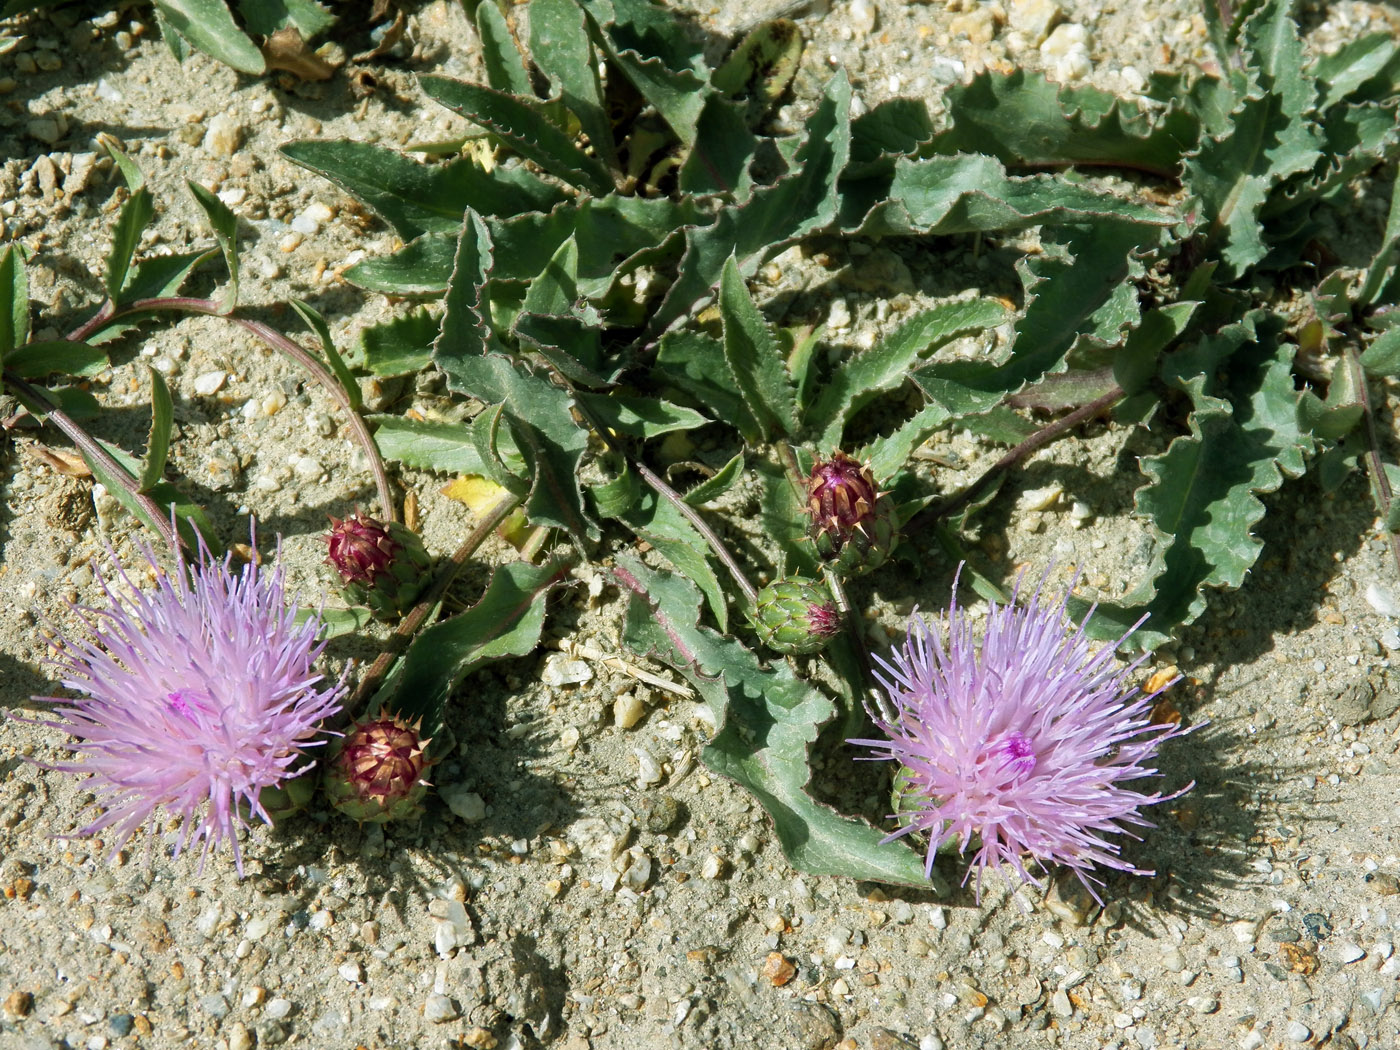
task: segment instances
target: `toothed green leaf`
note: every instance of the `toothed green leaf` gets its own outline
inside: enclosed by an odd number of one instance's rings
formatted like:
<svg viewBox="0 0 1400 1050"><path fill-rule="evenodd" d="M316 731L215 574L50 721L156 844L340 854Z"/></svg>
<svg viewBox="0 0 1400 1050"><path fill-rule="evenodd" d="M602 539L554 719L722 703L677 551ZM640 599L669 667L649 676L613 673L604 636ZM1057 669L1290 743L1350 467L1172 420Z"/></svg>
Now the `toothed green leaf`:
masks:
<svg viewBox="0 0 1400 1050"><path fill-rule="evenodd" d="M536 100L441 76L422 76L418 82L429 97L491 132L522 157L538 165L565 182L602 197L613 189L612 179L602 163L582 150L574 139L552 123L541 104Z"/></svg>
<svg viewBox="0 0 1400 1050"><path fill-rule="evenodd" d="M732 255L723 268L719 303L724 329L724 357L729 373L751 416L759 423L758 433L747 436L751 442L794 434L798 428L794 390L776 340L752 300Z"/></svg>
<svg viewBox="0 0 1400 1050"><path fill-rule="evenodd" d="M1009 166L1042 168L1072 165L1121 167L1173 178L1178 173L1184 153L1195 145L1200 130L1198 121L1179 105L1155 115L1134 103L1087 85L1056 85L1040 73L1017 69L1009 73L983 72L967 83L950 86L945 99L953 126L933 138L925 154L988 153Z"/></svg>
<svg viewBox="0 0 1400 1050"><path fill-rule="evenodd" d="M1189 418L1190 434L1176 438L1165 453L1141 460L1149 482L1137 492L1135 507L1152 525L1158 549L1144 578L1120 602L1102 602L1090 629L1098 637L1117 638L1146 613L1150 618L1135 636L1135 644L1148 648L1162 644L1176 625L1192 622L1205 608L1205 588L1239 588L1263 545L1251 532L1265 513L1258 494L1275 491L1286 478L1301 476L1312 442L1299 423L1299 396L1290 373L1295 346L1282 340L1283 321L1275 316L1256 310L1242 321L1167 358L1162 378L1188 395L1194 408Z"/></svg>
<svg viewBox="0 0 1400 1050"><path fill-rule="evenodd" d="M897 389L905 383L912 368L931 351L962 335L997 325L1006 319L1006 309L993 299L972 299L941 304L917 315L872 349L851 355L841 362L819 386L820 393L804 417L810 424L822 427L817 443L822 450L829 452L841 447L844 428L859 409L882 393Z"/></svg>
<svg viewBox="0 0 1400 1050"><path fill-rule="evenodd" d="M629 599L624 639L638 653L663 658L684 674L711 709L718 731L701 755L708 768L731 778L752 793L769 814L786 858L801 871L931 888L922 857L900 841L883 843L884 833L815 801L804 789L810 777L809 752L821 727L836 717L836 705L815 686L799 678L784 660L763 668L754 652L698 624L699 594L684 578L648 569L634 558L621 558L614 573Z"/></svg>

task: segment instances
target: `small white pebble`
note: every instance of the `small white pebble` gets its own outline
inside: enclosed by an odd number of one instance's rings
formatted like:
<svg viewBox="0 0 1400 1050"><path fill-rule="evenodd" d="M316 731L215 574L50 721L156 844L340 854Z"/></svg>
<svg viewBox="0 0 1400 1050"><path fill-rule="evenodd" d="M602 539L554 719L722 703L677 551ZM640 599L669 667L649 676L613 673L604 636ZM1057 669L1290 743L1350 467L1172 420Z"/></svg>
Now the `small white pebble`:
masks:
<svg viewBox="0 0 1400 1050"><path fill-rule="evenodd" d="M1400 601L1391 589L1373 582L1367 585L1364 592L1365 599L1377 613L1390 618L1400 618Z"/></svg>
<svg viewBox="0 0 1400 1050"><path fill-rule="evenodd" d="M287 403L287 395L280 390L273 390L262 398L259 407L264 415L270 417L276 415Z"/></svg>
<svg viewBox="0 0 1400 1050"><path fill-rule="evenodd" d="M211 371L199 375L194 381L194 388L197 395L204 396L211 396L222 388L227 378L227 374L222 371Z"/></svg>
<svg viewBox="0 0 1400 1050"><path fill-rule="evenodd" d="M702 861L700 873L701 877L707 880L716 880L724 874L725 866L724 860L715 854L709 854Z"/></svg>
<svg viewBox="0 0 1400 1050"><path fill-rule="evenodd" d="M423 1011L424 1019L432 1023L444 1023L454 1020L459 1016L459 1012L449 997L439 993L435 993L428 996L425 1002Z"/></svg>
<svg viewBox="0 0 1400 1050"><path fill-rule="evenodd" d="M1240 1050L1257 1050L1264 1042L1264 1038L1258 1030L1254 1029L1250 1029L1239 1041Z"/></svg>
<svg viewBox="0 0 1400 1050"><path fill-rule="evenodd" d="M1365 950L1353 943L1344 943L1338 947L1338 957L1343 964L1350 964L1365 958L1366 954Z"/></svg>
<svg viewBox="0 0 1400 1050"><path fill-rule="evenodd" d="M1301 1044L1307 1042L1311 1037L1311 1031L1308 1026L1297 1020L1293 1020L1288 1023L1285 1032L1285 1037L1289 1042Z"/></svg>
<svg viewBox="0 0 1400 1050"><path fill-rule="evenodd" d="M278 997L268 1001L264 1010L265 1016L272 1019L281 1019L287 1017L293 1009L293 1003L286 998Z"/></svg>
<svg viewBox="0 0 1400 1050"><path fill-rule="evenodd" d="M338 970L339 975L345 980L352 983L362 983L364 979L364 970L360 963L356 961L351 961L342 964Z"/></svg>
<svg viewBox="0 0 1400 1050"><path fill-rule="evenodd" d="M615 724L621 729L631 729L640 721L645 713L645 707L634 691L630 691L618 697L613 704L613 715Z"/></svg>
<svg viewBox="0 0 1400 1050"><path fill-rule="evenodd" d="M242 204L246 200L247 194L247 189L240 187L235 187L218 192L217 196L219 200L229 207L235 207Z"/></svg>

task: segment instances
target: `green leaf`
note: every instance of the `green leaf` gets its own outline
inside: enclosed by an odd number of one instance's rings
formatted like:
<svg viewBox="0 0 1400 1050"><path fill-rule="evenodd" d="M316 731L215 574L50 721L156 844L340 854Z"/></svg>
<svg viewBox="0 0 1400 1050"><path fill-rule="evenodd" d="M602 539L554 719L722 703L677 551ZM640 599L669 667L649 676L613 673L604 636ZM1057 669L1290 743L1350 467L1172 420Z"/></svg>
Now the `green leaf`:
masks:
<svg viewBox="0 0 1400 1050"><path fill-rule="evenodd" d="M1400 51L1392 33L1378 32L1345 43L1333 53L1319 57L1313 64L1311 72L1318 82L1320 92L1319 109L1324 110L1343 100L1373 78L1384 74L1387 67Z"/></svg>
<svg viewBox="0 0 1400 1050"><path fill-rule="evenodd" d="M612 177L602 163L582 150L573 138L551 123L539 101L442 76L423 76L419 81L426 95L493 133L521 156L566 182L601 197L613 189Z"/></svg>
<svg viewBox="0 0 1400 1050"><path fill-rule="evenodd" d="M1009 73L983 72L966 84L953 84L944 97L953 126L934 137L926 152L942 154L989 154L1012 167L1110 166L1146 172L1167 178L1177 176L1184 153L1195 145L1200 124L1181 107L1170 107L1159 117L1134 103L1087 85L1056 85L1042 74L1019 68Z"/></svg>
<svg viewBox="0 0 1400 1050"><path fill-rule="evenodd" d="M864 177L876 174L892 175L894 157L914 154L934 136L934 126L926 104L921 100L909 98L894 98L880 103L852 121L851 134L850 163L842 174L844 178Z"/></svg>
<svg viewBox="0 0 1400 1050"><path fill-rule="evenodd" d="M270 36L280 28L293 27L308 40L329 28L336 21L335 16L313 0L238 0L239 11L250 32L264 36Z"/></svg>
<svg viewBox="0 0 1400 1050"><path fill-rule="evenodd" d="M531 281L512 327L516 335L534 346L570 380L588 386L604 385L606 381L596 374L603 365L600 344L599 323L595 313L585 319L575 307L579 299L578 280L579 246L574 238L564 241L541 273Z"/></svg>
<svg viewBox="0 0 1400 1050"><path fill-rule="evenodd" d="M197 544L196 537L202 538L212 554L221 555L222 548L212 524L201 507L187 500L167 481L158 481L143 492L164 511L160 522L153 518L136 498L133 490L142 467L138 459L118 447L97 439L99 444L116 461L118 473L110 470L100 461L84 454L83 458L95 478L102 483L127 511L157 534L170 523L170 513L174 513L176 530L186 544L193 550Z"/></svg>
<svg viewBox="0 0 1400 1050"><path fill-rule="evenodd" d="M176 295L190 275L200 264L214 256L216 249L151 256L137 263L131 270L125 286L125 299L130 302L151 298L160 298Z"/></svg>
<svg viewBox="0 0 1400 1050"><path fill-rule="evenodd" d="M901 841L886 843L882 832L815 801L804 789L810 776L809 753L820 728L835 716L835 704L813 685L798 678L786 661L763 668L754 654L732 639L724 638L697 624L698 593L684 578L650 570L633 558L620 558L614 573L630 596L624 639L638 653L663 657L690 680L712 711L719 732L701 754L708 768L733 779L751 793L770 815L785 855L794 866L805 872L930 888L923 858Z"/></svg>
<svg viewBox="0 0 1400 1050"><path fill-rule="evenodd" d="M109 361L105 352L86 343L66 340L28 342L2 356L5 369L25 379L41 379L55 373L87 377L95 376L108 367ZM0 288L4 287L3 264L0 260Z"/></svg>
<svg viewBox="0 0 1400 1050"><path fill-rule="evenodd" d="M239 28L223 0L155 0L155 6L167 23L200 50L240 72L257 75L265 72L265 62L259 49Z"/></svg>
<svg viewBox="0 0 1400 1050"><path fill-rule="evenodd" d="M368 416L366 421L375 426L374 438L382 456L388 460L401 462L410 467L457 475L485 475L485 467L467 426L461 423L452 423L410 420L399 416L382 414Z"/></svg>
<svg viewBox="0 0 1400 1050"><path fill-rule="evenodd" d="M624 459L621 471L617 477L609 481L589 486L589 494L592 498L596 512L602 518L618 518L629 512L640 499L642 494L641 482L628 463Z"/></svg>
<svg viewBox="0 0 1400 1050"><path fill-rule="evenodd" d="M804 46L801 32L795 22L784 17L762 23L750 30L712 75L711 84L718 91L732 99L747 102L746 123L756 125L787 91L799 66Z"/></svg>
<svg viewBox="0 0 1400 1050"><path fill-rule="evenodd" d="M840 447L845 426L860 408L882 393L897 389L905 383L913 366L927 353L962 335L995 326L1006 320L1006 310L996 300L984 298L944 303L918 314L873 349L849 356L840 363L820 387L820 393L804 417L809 424L822 427L817 443L823 451L829 452Z"/></svg>
<svg viewBox="0 0 1400 1050"><path fill-rule="evenodd" d="M724 329L724 357L730 373L749 413L760 425L757 434L745 436L751 443L794 434L798 428L795 391L778 344L751 298L735 259L732 255L723 267L719 303Z"/></svg>
<svg viewBox="0 0 1400 1050"><path fill-rule="evenodd" d="M1371 306L1377 299L1394 269L1392 264L1397 246L1400 246L1400 178L1393 185L1386 225L1381 244L1368 270L1362 286L1356 293L1355 305L1362 308Z"/></svg>
<svg viewBox="0 0 1400 1050"><path fill-rule="evenodd" d="M1139 324L1128 336L1121 349L1114 356L1112 368L1115 381L1129 396L1141 392L1158 373L1161 353L1175 342L1185 330L1200 303L1192 301L1174 303L1150 310L1143 315Z"/></svg>
<svg viewBox="0 0 1400 1050"><path fill-rule="evenodd" d="M478 361L485 354L490 331L490 306L485 290L492 264L493 246L489 231L479 215L469 209L463 220L455 248L453 268L444 304L446 308L433 347L434 358L440 366L446 361ZM454 375L444 367L451 384ZM462 391L480 397L470 388ZM500 398L482 398L493 402Z"/></svg>
<svg viewBox="0 0 1400 1050"><path fill-rule="evenodd" d="M476 8L475 17L488 84L497 90L523 96L533 95L530 77L505 17L495 2L483 2Z"/></svg>
<svg viewBox="0 0 1400 1050"><path fill-rule="evenodd" d="M118 301L131 268L132 261L144 230L155 214L151 193L143 186L139 186L123 205L113 232L113 242L106 259L104 282L108 294L114 301Z"/></svg>
<svg viewBox="0 0 1400 1050"><path fill-rule="evenodd" d="M742 433L757 433L758 426L737 391L725 361L724 344L719 340L688 329L678 329L662 337L653 370L659 381L671 385L707 409L712 418L730 423Z"/></svg>
<svg viewBox="0 0 1400 1050"><path fill-rule="evenodd" d="M608 431L643 440L671 432L695 429L711 422L707 417L691 409L656 398L610 393L598 393L580 392L575 399L588 410L589 415Z"/></svg>
<svg viewBox="0 0 1400 1050"><path fill-rule="evenodd" d="M239 281L239 265L237 247L237 219L233 212L211 191L195 182L187 180L187 185L196 202L204 212L212 228L229 272L230 278L228 286L220 297L221 307L224 313L230 312L237 304Z"/></svg>
<svg viewBox="0 0 1400 1050"><path fill-rule="evenodd" d="M446 290L451 275L457 236L439 233L427 233L420 236L389 257L365 260L347 269L344 275L348 280L363 288L389 295L406 297L439 296Z"/></svg>
<svg viewBox="0 0 1400 1050"><path fill-rule="evenodd" d="M1353 352L1349 352L1335 365L1325 399L1320 399L1310 391L1302 391L1300 405L1300 420L1303 427L1315 437L1325 441L1335 441L1350 433L1362 419L1366 406L1364 386L1365 376Z"/></svg>
<svg viewBox="0 0 1400 1050"><path fill-rule="evenodd" d="M343 608L312 608L304 607L297 610L295 622L298 626L315 615L323 625L317 636L318 640L325 640L359 632L373 623L373 615L369 609L363 607Z"/></svg>
<svg viewBox="0 0 1400 1050"><path fill-rule="evenodd" d="M1223 134L1204 137L1199 150L1186 163L1186 181L1193 194L1199 197L1204 213L1207 240L1218 249L1227 276L1238 276L1267 254L1258 215L1271 189L1292 175L1310 172L1321 156L1313 112L1317 100L1316 83L1303 71L1301 46L1290 0L1268 0L1244 23L1241 36L1251 87L1231 113L1231 127Z"/></svg>
<svg viewBox="0 0 1400 1050"><path fill-rule="evenodd" d="M534 61L549 81L553 91L577 118L597 157L609 170L619 170L613 140L613 129L607 113L598 71L598 61L591 42L584 13L573 0L531 0L529 7L530 49Z"/></svg>
<svg viewBox="0 0 1400 1050"><path fill-rule="evenodd" d="M933 435L947 425L950 417L945 407L938 403L925 406L891 433L877 438L856 453L856 458L868 464L877 483L882 486L905 466L911 454Z"/></svg>
<svg viewBox="0 0 1400 1050"><path fill-rule="evenodd" d="M457 248L456 263L447 296L440 334L434 345L433 358L446 377L450 389L490 404L503 404L513 437L528 462L532 486L524 510L532 522L566 528L580 543L597 535L597 529L587 516L576 474L587 445L586 433L573 423L571 396L544 377L532 373L523 362L502 356L490 332L489 306L483 293L493 259L491 237L480 217L469 211Z"/></svg>
<svg viewBox="0 0 1400 1050"><path fill-rule="evenodd" d="M689 26L663 7L643 0L582 0L581 4L596 27L595 39L611 63L658 112L687 149L694 144L699 117L711 92L703 52Z"/></svg>
<svg viewBox="0 0 1400 1050"><path fill-rule="evenodd" d="M711 225L685 229L685 245L677 276L651 320L648 332L656 336L695 307L719 281L727 261L733 255L741 275L750 277L759 265L802 236L830 224L835 217L837 201L836 181L850 153L850 86L843 72L829 82L819 106L806 123L808 136L795 156L792 172L754 193L746 202L722 208Z"/></svg>
<svg viewBox="0 0 1400 1050"><path fill-rule="evenodd" d="M1393 376L1400 375L1400 325L1387 329L1379 334L1361 355L1360 362L1368 374L1374 376Z"/></svg>
<svg viewBox="0 0 1400 1050"><path fill-rule="evenodd" d="M697 120L695 144L681 166L679 178L680 191L685 194L727 194L737 201L747 198L751 192L753 180L749 173L749 167L757 151L758 140L751 131L740 106L719 95L711 95Z"/></svg>
<svg viewBox="0 0 1400 1050"><path fill-rule="evenodd" d="M933 404L942 408L952 418L989 411L1005 396L1061 367L1065 357L1081 338L1113 338L1121 333L1109 329L1100 313L1106 304L1117 305L1115 298L1138 267L1134 255L1159 235L1155 228L1124 223L1103 222L1095 225L1071 226L1043 234L1045 254L1018 264L1029 296L1009 357L1000 363L978 360L928 364L910 374ZM1117 310L1109 310L1114 328L1123 322Z"/></svg>
<svg viewBox="0 0 1400 1050"><path fill-rule="evenodd" d="M546 610L548 592L568 577L568 563L551 562L539 567L522 561L499 565L481 599L470 609L421 631L370 704L372 710L392 711L409 721L422 718L422 736L437 736L443 727L446 705L452 693L469 673L495 660L528 655L538 645Z"/></svg>
<svg viewBox="0 0 1400 1050"><path fill-rule="evenodd" d="M362 409L362 396L359 386L342 356L339 352L326 322L320 313L302 300L292 299L290 304L306 324L317 334L331 370L344 391L353 411L358 412Z"/></svg>
<svg viewBox="0 0 1400 1050"><path fill-rule="evenodd" d="M0 251L0 361L7 367L11 367L11 352L26 343L29 333L29 304L27 275L24 257L14 244L6 244Z"/></svg>
<svg viewBox="0 0 1400 1050"><path fill-rule="evenodd" d="M741 451L710 477L684 493L683 498L687 504L698 507L717 499L729 490L742 475L745 461L745 454Z"/></svg>
<svg viewBox="0 0 1400 1050"><path fill-rule="evenodd" d="M1154 207L1049 175L1010 177L996 158L979 155L936 156L923 160L897 159L892 179L870 179L842 185L845 191L840 224L863 236L949 234L1018 230L1048 223L1067 223L1114 219L1163 227L1174 221L1172 216Z"/></svg>
<svg viewBox="0 0 1400 1050"><path fill-rule="evenodd" d="M500 165L488 173L468 157L441 164L423 164L387 148L364 142L311 140L283 145L279 151L292 161L323 176L362 201L392 226L407 241L429 232L455 234L460 227L464 210L469 206L481 215L507 217L533 211L547 211L565 199L563 192L517 165Z"/></svg>
<svg viewBox="0 0 1400 1050"><path fill-rule="evenodd" d="M1149 622L1133 637L1137 645L1149 648L1163 643L1177 625L1192 622L1206 607L1205 588L1239 588L1263 545L1251 532L1265 512L1257 494L1278 490L1285 478L1301 476L1312 441L1299 424L1299 396L1292 379L1293 344L1282 339L1284 323L1278 316L1261 310L1172 356L1164 363L1164 380L1188 394L1194 409L1189 418L1190 435L1176 438L1165 453L1141 460L1150 483L1138 490L1134 506L1152 525L1158 547L1146 577L1120 602L1102 602L1089 630L1100 637L1117 638L1147 613Z"/></svg>
<svg viewBox="0 0 1400 1050"><path fill-rule="evenodd" d="M702 536L676 508L649 488L640 488L634 500L616 517L641 539L648 543L672 564L682 577L690 581L702 592L721 632L728 630L728 608L722 587L710 563L708 546Z"/></svg>
<svg viewBox="0 0 1400 1050"><path fill-rule="evenodd" d="M173 425L173 403L169 389L163 377L153 369L149 369L152 401L152 419L147 442L147 452L138 481L139 491L148 492L162 479L167 460Z"/></svg>
<svg viewBox="0 0 1400 1050"><path fill-rule="evenodd" d="M479 474L521 497L528 495L529 487L524 480L530 468L513 435L506 419L506 407L504 403L487 407L471 421L470 431L480 464Z"/></svg>
<svg viewBox="0 0 1400 1050"><path fill-rule="evenodd" d="M366 368L378 376L394 376L415 373L431 364L432 344L439 334L440 320L427 310L421 308L387 322L362 329L359 338Z"/></svg>

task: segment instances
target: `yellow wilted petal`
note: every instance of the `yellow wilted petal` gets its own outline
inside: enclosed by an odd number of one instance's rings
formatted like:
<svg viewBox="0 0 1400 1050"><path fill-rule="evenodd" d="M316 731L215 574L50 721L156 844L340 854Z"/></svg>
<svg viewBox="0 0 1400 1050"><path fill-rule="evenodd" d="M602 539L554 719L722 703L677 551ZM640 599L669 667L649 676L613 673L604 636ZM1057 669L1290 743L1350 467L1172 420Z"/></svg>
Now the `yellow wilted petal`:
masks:
<svg viewBox="0 0 1400 1050"><path fill-rule="evenodd" d="M476 516L483 517L511 494L506 489L485 477L474 475L463 475L443 487L441 493L449 498L461 502ZM528 522L522 510L518 508L505 518L497 531L500 537L518 549L524 544L528 528Z"/></svg>

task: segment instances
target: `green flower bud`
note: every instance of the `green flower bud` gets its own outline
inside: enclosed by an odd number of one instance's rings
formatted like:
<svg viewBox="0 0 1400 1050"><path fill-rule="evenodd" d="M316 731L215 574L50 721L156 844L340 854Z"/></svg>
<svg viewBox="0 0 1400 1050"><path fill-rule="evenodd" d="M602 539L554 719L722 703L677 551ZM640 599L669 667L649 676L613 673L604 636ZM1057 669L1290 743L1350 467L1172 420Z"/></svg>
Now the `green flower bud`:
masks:
<svg viewBox="0 0 1400 1050"><path fill-rule="evenodd" d="M895 543L895 511L888 494L879 492L870 469L838 450L830 460L817 462L808 478L808 513L811 519L809 534L820 556L839 576L855 576L873 570L887 559Z"/></svg>
<svg viewBox="0 0 1400 1050"><path fill-rule="evenodd" d="M795 576L779 579L760 590L747 616L764 646L786 655L804 655L819 652L842 627L841 617L826 586L818 581Z"/></svg>
<svg viewBox="0 0 1400 1050"><path fill-rule="evenodd" d="M376 715L357 720L346 734L332 744L325 767L325 788L333 806L343 814L363 823L380 823L412 817L422 813L421 803L429 786L423 775L431 762L426 758L425 749L430 741L419 738L420 723L409 724L394 716Z"/></svg>
<svg viewBox="0 0 1400 1050"><path fill-rule="evenodd" d="M349 603L368 607L377 619L388 620L398 619L409 611L428 583L432 561L417 534L398 522L383 523L357 513L342 521L331 516L332 530L323 538L329 545L327 562L336 568L342 578L341 591Z"/></svg>

